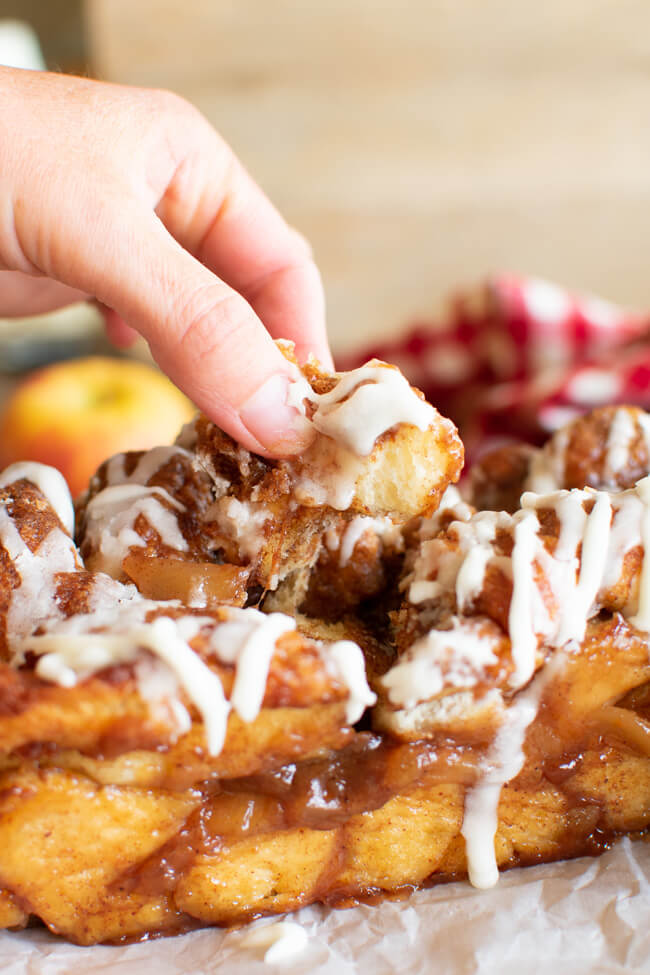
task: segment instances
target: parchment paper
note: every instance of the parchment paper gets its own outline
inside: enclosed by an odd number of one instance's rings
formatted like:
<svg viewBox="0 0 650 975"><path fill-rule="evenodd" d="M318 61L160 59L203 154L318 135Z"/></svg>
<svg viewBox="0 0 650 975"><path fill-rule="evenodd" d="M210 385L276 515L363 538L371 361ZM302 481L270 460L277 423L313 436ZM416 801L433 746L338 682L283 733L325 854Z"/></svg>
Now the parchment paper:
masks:
<svg viewBox="0 0 650 975"><path fill-rule="evenodd" d="M291 917L305 927L310 938L303 952L278 966L263 962L263 949L244 946L248 929L227 932L211 929L129 946L80 948L62 942L40 928L18 933L0 932L0 971L5 975L127 975L152 972L156 975L268 975L281 970L289 975L375 975L429 973L440 975L485 975L585 975L589 973L650 973L650 842L623 840L599 859L582 859L503 873L497 887L485 893L460 882L417 892L408 900L339 911L318 907L306 908ZM272 923L272 918L256 924Z"/></svg>

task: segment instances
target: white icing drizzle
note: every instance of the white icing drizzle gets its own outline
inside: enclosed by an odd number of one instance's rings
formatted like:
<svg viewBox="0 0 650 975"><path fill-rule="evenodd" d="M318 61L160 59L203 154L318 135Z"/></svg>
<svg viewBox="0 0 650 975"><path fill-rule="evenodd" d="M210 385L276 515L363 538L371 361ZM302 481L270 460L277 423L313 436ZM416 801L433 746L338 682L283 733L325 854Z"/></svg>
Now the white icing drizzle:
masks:
<svg viewBox="0 0 650 975"><path fill-rule="evenodd" d="M237 670L231 698L231 705L244 721L252 721L261 709L271 659L277 639L283 634L295 630L295 620L281 613L264 614L254 609L229 610L229 619L214 630L211 643L221 660L237 664Z"/></svg>
<svg viewBox="0 0 650 975"><path fill-rule="evenodd" d="M391 703L399 707L412 708L421 702L438 695L445 686L464 688L475 686L487 668L497 660L494 651L496 644L494 637L482 632L482 625L477 621L453 616L451 622L451 628L444 630L433 629L415 642L381 680Z"/></svg>
<svg viewBox="0 0 650 975"><path fill-rule="evenodd" d="M335 375L336 385L327 393L317 394L303 377L291 383L287 402L301 411L318 431L325 436L316 439L294 468L294 494L298 501L306 506L328 505L337 510L347 510L353 500L357 482L364 469L364 458L370 455L378 439L385 433L401 423L426 431L435 422L438 427L448 429L451 436L455 429L451 422L439 416L436 410L419 396L398 369L374 360L359 369ZM312 409L307 411L306 402Z"/></svg>
<svg viewBox="0 0 650 975"><path fill-rule="evenodd" d="M364 463L363 459L343 446L330 439L322 438L314 449L308 450L303 459L302 467L296 477L293 491L297 501L306 506L317 506L328 505L336 510L343 511L349 508L353 500L358 479L363 471Z"/></svg>
<svg viewBox="0 0 650 975"><path fill-rule="evenodd" d="M187 642L201 630L201 622L198 618L186 617L178 620L161 616L150 622L124 628L123 621L117 620L111 632L92 632L94 618L81 616L60 622L47 633L26 638L25 646L41 655L36 665L36 673L44 679L68 687L106 667L134 661L143 650L148 650L167 665L203 717L208 749L211 754L216 754L222 749L225 738L229 705L225 698L220 680L191 648ZM85 624L90 631L74 632Z"/></svg>
<svg viewBox="0 0 650 975"><path fill-rule="evenodd" d="M553 558L544 558L544 566L553 590L558 596L557 622L554 629L542 631L552 646L562 646L571 641L580 642L584 637L587 621L594 612L594 604L601 586L607 560L609 535L612 518L612 506L610 495L604 491L587 490L560 491L550 499L527 493L521 497L522 508L529 510L549 506L550 500L560 520L560 532ZM585 501L594 501L590 513L586 514ZM581 545L581 556L579 561L576 553ZM563 564L566 572L561 571Z"/></svg>
<svg viewBox="0 0 650 975"><path fill-rule="evenodd" d="M513 686L518 687L526 683L534 673L537 644L537 639L533 626L533 592L535 585L533 574L533 566L539 523L533 511L526 511L517 521L514 531L514 545L512 553L512 570L513 586L508 619L508 625L512 648L512 657L514 665L514 672L511 679Z"/></svg>
<svg viewBox="0 0 650 975"><path fill-rule="evenodd" d="M160 487L149 487L136 483L123 483L107 487L91 498L86 507L86 537L98 559L96 566L111 575L120 575L122 562L132 546L145 546L145 541L133 528L138 515L142 514L156 531L165 545L180 551L188 551L188 544L180 529L177 518L162 501L166 501L176 511L183 512L186 508Z"/></svg>
<svg viewBox="0 0 650 975"><path fill-rule="evenodd" d="M128 478L125 467L126 454L120 453L113 456L107 460L105 468L106 486L108 486L125 483Z"/></svg>
<svg viewBox="0 0 650 975"><path fill-rule="evenodd" d="M636 414L636 422L645 446L646 457L650 460L650 413L643 411L638 411Z"/></svg>
<svg viewBox="0 0 650 975"><path fill-rule="evenodd" d="M471 546L464 559L457 574L455 586L457 606L461 612L472 603L482 588L487 565L493 554L492 543L496 530L496 521L492 518L483 518L477 517L474 522L475 530L475 543Z"/></svg>
<svg viewBox="0 0 650 975"><path fill-rule="evenodd" d="M557 431L543 448L535 453L532 460L527 478L524 486L526 491L542 494L548 494L562 487L565 477L565 457L570 434L570 429L566 427Z"/></svg>
<svg viewBox="0 0 650 975"><path fill-rule="evenodd" d="M560 647L569 642L583 640L587 621L598 609L599 595L618 579L618 573L610 579L613 560L620 569L627 552L641 542L641 518L650 503L650 488L645 488L645 500L640 499L644 489L642 481L636 490L614 493L586 490L558 491L544 497L528 492L522 495L522 509L513 516L495 512L477 512L466 522L453 522L444 535L422 541L411 573L405 581L412 604L433 600L454 601L459 613L471 613L473 602L484 586L486 567L491 564L514 583L507 621L515 669L511 679L513 687L522 687L534 673L539 637L549 647ZM545 547L535 510L554 509L561 526L553 552ZM499 530L512 535L514 544L510 557L496 554L496 537ZM545 583L541 589L535 575L535 562ZM647 616L641 613L638 619L650 626L650 608Z"/></svg>
<svg viewBox="0 0 650 975"><path fill-rule="evenodd" d="M483 763L483 774L478 784L468 790L465 797L464 816L461 832L465 840L469 879L471 884L480 889L492 888L498 881L499 872L496 858L494 841L498 823L498 808L502 787L519 773L525 761L523 747L527 730L537 714L543 691L552 678L556 676L565 665L565 656L558 652L536 676L528 688L517 695L506 712L502 723Z"/></svg>
<svg viewBox="0 0 650 975"><path fill-rule="evenodd" d="M442 585L437 580L416 580L410 583L408 594L408 601L415 605L431 600L435 599L442 594L444 590Z"/></svg>
<svg viewBox="0 0 650 975"><path fill-rule="evenodd" d="M375 694L370 689L367 683L364 657L358 646L353 641L343 640L327 646L328 662L334 673L342 680L349 690L349 695L346 707L346 720L351 724L360 719L366 707L374 705L377 699Z"/></svg>
<svg viewBox="0 0 650 975"><path fill-rule="evenodd" d="M74 507L67 483L59 470L50 466L34 462L17 462L8 466L0 475L0 488L4 488L21 479L26 479L36 486L48 501L66 530L70 536L74 536Z"/></svg>
<svg viewBox="0 0 650 975"><path fill-rule="evenodd" d="M510 560L487 550L499 529L511 529L512 517L504 512L479 512L472 515L469 509L461 512L466 520L451 522L448 533L457 540L457 545L451 549L445 537L428 537L431 526L430 520L424 521L420 531L421 542L412 570L402 583L402 588L408 588L409 602L419 603L456 590L458 576L461 575L460 595L465 607L481 589L483 578L480 574L480 568L486 569L489 562L499 567L507 576L511 573ZM478 546L482 551L467 571L463 569L465 561Z"/></svg>
<svg viewBox="0 0 650 975"><path fill-rule="evenodd" d="M46 619L61 615L56 600L56 588L55 577L58 573L76 571L81 565L71 539L58 528L54 528L41 542L36 551L32 552L21 536L4 505L0 510L0 543L9 556L20 579L20 585L12 592L7 614L7 633L20 637L25 635Z"/></svg>
<svg viewBox="0 0 650 975"><path fill-rule="evenodd" d="M169 602L163 604L142 598L133 587L124 585L97 573L98 588L89 612L66 618L51 618L42 622L45 632L34 635L12 636L10 643L14 664L20 663L27 649L39 655L35 670L41 678L68 687L111 665L137 661L147 650L166 666L203 717L209 753L216 754L223 748L230 709L234 710L246 723L255 720L262 706L270 663L279 638L295 629L295 620L282 614L266 615L254 609L227 608L222 623L208 617L189 615L177 617L159 616L148 623L147 616L154 610L177 608L181 604ZM324 664L350 692L345 711L350 722L358 720L364 709L377 700L367 685L363 654L357 645L348 640L332 644L317 644ZM209 647L222 662L235 665L235 679L230 702L225 697L220 679L191 647L189 642L201 633ZM179 700L175 705L181 731L188 727L186 714Z"/></svg>
<svg viewBox="0 0 650 975"><path fill-rule="evenodd" d="M644 550L642 568L639 585L639 592L637 612L631 617L630 622L639 629L650 633L650 475L636 483L636 491L643 504L643 510L641 522L641 538Z"/></svg>
<svg viewBox="0 0 650 975"><path fill-rule="evenodd" d="M451 513L455 521L469 521L475 510L463 499L456 485L449 485L442 495L438 509L428 518L423 519L419 531L419 538L423 540L435 537L441 530L443 523L443 518L448 519Z"/></svg>
<svg viewBox="0 0 650 975"><path fill-rule="evenodd" d="M48 534L33 554L27 546L5 507L0 507L0 540L20 576L21 584L12 591L7 617L7 636L14 666L20 666L28 649L39 656L35 670L41 678L69 687L110 665L138 661L147 650L165 666L203 716L209 752L216 753L222 748L231 707L246 721L254 720L262 706L270 662L280 636L295 629L295 620L281 614L266 615L254 609L224 608L222 623L208 617L187 614L174 617L159 615L149 622L150 614L182 608L176 601L159 603L143 598L132 585L124 585L104 574L96 572L89 596L88 612L64 618L55 600L55 575L62 572L73 573L82 568L72 541L57 527ZM354 721L375 698L367 685L362 651L355 643L316 644L326 667L332 671L348 690L347 712ZM230 702L226 700L221 682L189 644L200 633L220 661L235 665L235 679ZM177 696L169 703L177 719L179 731L187 730L189 718ZM138 485L121 485L108 490L121 491Z"/></svg>
<svg viewBox="0 0 650 975"><path fill-rule="evenodd" d="M154 717L159 716L167 723L172 723L176 736L180 736L190 731L192 722L190 715L178 696L178 683L175 676L167 666L156 658L143 656L135 660L134 669L139 695L147 701Z"/></svg>
<svg viewBox="0 0 650 975"><path fill-rule="evenodd" d="M637 434L637 426L634 415L628 408L622 407L616 410L613 415L608 435L602 473L602 485L616 489L617 485L616 477L619 472L623 470L629 461L629 453Z"/></svg>
<svg viewBox="0 0 650 975"><path fill-rule="evenodd" d="M338 382L332 390L323 394L316 394L306 381L293 383L290 392L288 402L297 407L302 406L304 398L316 407L310 419L317 430L341 444L358 456L368 456L380 436L399 423L411 424L424 431L430 426L436 415L432 406L418 396L406 379L396 368L380 364L376 359L364 366L346 373L338 374Z"/></svg>
<svg viewBox="0 0 650 975"><path fill-rule="evenodd" d="M263 502L240 501L233 496L223 496L213 503L205 513L204 520L217 526L227 540L235 542L242 555L249 560L253 560L259 553L266 540L262 527L273 514ZM218 548L218 538L214 545Z"/></svg>
<svg viewBox="0 0 650 975"><path fill-rule="evenodd" d="M182 456L192 461L194 457L189 451L178 445L164 445L150 449L142 454L131 473L127 475L125 468L126 454L119 454L114 456L107 462L106 471L106 478L107 486L118 485L127 483L145 485L156 474L175 456Z"/></svg>
<svg viewBox="0 0 650 975"><path fill-rule="evenodd" d="M364 516L355 516L346 526L340 541L337 536L331 537L326 536L325 542L328 549L333 550L340 549L340 566L345 567L348 563L358 542L368 533L379 538L385 546L400 550L403 546L403 540L400 527L396 525L388 518L375 518Z"/></svg>
<svg viewBox="0 0 650 975"><path fill-rule="evenodd" d="M613 511L613 517L609 539L607 559L602 582L603 590L613 586L617 583L622 573L626 556L636 546L641 544L641 526L643 515L644 505L636 489L616 493L612 495ZM630 615L626 609L625 614Z"/></svg>
<svg viewBox="0 0 650 975"><path fill-rule="evenodd" d="M355 546L365 533L373 527L373 519L361 516L357 516L350 521L347 525L341 540L340 551L340 566L345 567L352 556Z"/></svg>
<svg viewBox="0 0 650 975"><path fill-rule="evenodd" d="M591 511L587 516L583 535L578 583L571 599L564 603L565 609L562 618L562 623L556 642L561 646L572 640L579 642L584 638L587 620L593 612L593 606L600 588L607 557L607 543L612 517L612 507L609 494L603 491L595 492L595 501Z"/></svg>

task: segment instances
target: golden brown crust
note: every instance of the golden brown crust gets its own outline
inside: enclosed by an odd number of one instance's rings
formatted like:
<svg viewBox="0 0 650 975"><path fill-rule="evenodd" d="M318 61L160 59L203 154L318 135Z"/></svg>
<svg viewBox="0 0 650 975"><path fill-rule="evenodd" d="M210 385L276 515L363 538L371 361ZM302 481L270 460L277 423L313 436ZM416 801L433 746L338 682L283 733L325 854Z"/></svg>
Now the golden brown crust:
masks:
<svg viewBox="0 0 650 975"><path fill-rule="evenodd" d="M563 483L559 486L568 488L597 487L603 486L615 489L630 488L650 471L650 455L644 429L639 421L648 417L643 410L632 406L598 408L572 422L566 429L566 440L564 445L558 445L556 436L546 448L550 451L563 448L564 464ZM622 465L615 471L607 471L607 455L613 423L621 413L626 413L633 428L632 436L625 446L625 455Z"/></svg>
<svg viewBox="0 0 650 975"><path fill-rule="evenodd" d="M23 924L26 913L37 914L55 931L80 944L131 939L145 932L169 933L205 924L229 924L266 914L291 910L314 901L342 905L466 874L466 860L460 831L466 790L476 781L481 746L417 743L402 745L360 734L344 748L268 774L230 780L226 787L173 793L130 785L98 785L87 769L23 767L3 772L0 782L0 880L7 894L25 913L9 915ZM591 686L605 659L584 674L577 655L575 664L556 686L549 686L537 719L527 735L525 767L502 791L495 844L497 863L503 868L598 851L621 831L642 831L650 827L650 756L626 732L612 731L599 720L600 704L591 701L593 718L568 719L568 709L583 699L583 680ZM609 630L609 659L626 652L621 635ZM79 846L77 836L88 821L94 822L94 844ZM601 654L604 641L602 632L597 642Z"/></svg>
<svg viewBox="0 0 650 975"><path fill-rule="evenodd" d="M518 509L521 495L524 490L532 458L535 454L535 448L522 444L504 446L485 454L471 469L471 492L472 504L479 510L506 511L512 513Z"/></svg>

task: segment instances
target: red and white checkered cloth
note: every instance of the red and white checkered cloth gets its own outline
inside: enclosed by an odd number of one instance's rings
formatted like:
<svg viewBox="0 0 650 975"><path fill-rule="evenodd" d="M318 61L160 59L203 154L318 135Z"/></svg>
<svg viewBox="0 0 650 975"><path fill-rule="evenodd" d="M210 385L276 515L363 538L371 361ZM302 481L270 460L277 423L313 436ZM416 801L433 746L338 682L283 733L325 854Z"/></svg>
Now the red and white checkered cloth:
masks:
<svg viewBox="0 0 650 975"><path fill-rule="evenodd" d="M541 444L553 430L596 405L632 403L650 410L650 317L627 312L595 296L578 296L544 280L503 274L493 277L478 289L460 293L452 299L446 319L438 322L418 322L394 340L376 343L339 362L340 368L352 368L372 357L395 363L443 414L451 417L458 425L470 459L496 443L518 440Z"/></svg>

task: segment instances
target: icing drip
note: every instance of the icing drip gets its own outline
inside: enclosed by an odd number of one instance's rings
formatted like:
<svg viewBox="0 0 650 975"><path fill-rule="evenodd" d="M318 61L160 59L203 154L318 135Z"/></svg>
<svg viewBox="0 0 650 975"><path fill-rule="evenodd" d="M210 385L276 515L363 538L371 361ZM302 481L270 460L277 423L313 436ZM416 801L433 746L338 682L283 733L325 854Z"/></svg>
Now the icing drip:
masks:
<svg viewBox="0 0 650 975"><path fill-rule="evenodd" d="M494 518L481 518L477 516L474 521L476 541L468 551L457 574L455 588L457 605L461 612L470 605L481 591L488 562L493 554L492 543L496 530L496 522Z"/></svg>
<svg viewBox="0 0 650 975"><path fill-rule="evenodd" d="M472 514L469 507L461 512L465 520L452 522L449 528L449 534L457 539L457 547L451 550L444 537L428 537L432 521L424 521L420 530L421 544L412 571L404 580L403 587L408 587L409 602L419 603L456 590L457 580L461 576L459 591L463 605L467 606L480 590L488 561L496 565L506 573L510 572L509 559L496 555L490 546L499 529L511 527L512 517L502 512L481 512ZM470 567L466 571L463 564L469 556L471 560ZM471 555L476 548L482 549L480 555Z"/></svg>
<svg viewBox="0 0 650 975"><path fill-rule="evenodd" d="M533 563L539 525L536 515L531 511L525 511L517 521L514 531L514 547L512 553L512 569L513 587L508 619L509 634L511 639L514 670L511 680L512 686L519 687L528 681L534 672L537 641L533 626L533 590L535 586L533 575Z"/></svg>
<svg viewBox="0 0 650 975"><path fill-rule="evenodd" d="M612 508L609 494L602 492L596 492L594 506L587 517L583 533L579 576L576 588L570 599L562 602L563 609L562 620L555 642L559 647L572 640L580 642L584 637L587 621L590 615L600 587L607 557L607 543L612 517Z"/></svg>
<svg viewBox="0 0 650 975"><path fill-rule="evenodd" d="M650 633L650 475L637 482L635 489L643 504L643 512L641 522L641 538L644 550L642 567L639 585L638 607L635 615L631 617L630 622L639 629Z"/></svg>
<svg viewBox="0 0 650 975"><path fill-rule="evenodd" d="M504 719L483 763L483 774L481 780L466 793L463 823L461 832L465 840L469 879L471 884L480 889L492 888L498 881L499 874L494 843L498 822L498 808L502 787L519 773L525 761L523 748L527 729L536 717L543 692L548 683L560 672L566 662L563 654L558 653L534 679L529 687L516 696L506 712Z"/></svg>
<svg viewBox="0 0 650 975"><path fill-rule="evenodd" d="M160 617L151 622L135 625L121 633L118 622L117 632L104 633L90 632L75 633L78 623L75 617L70 621L73 625L69 628L61 624L52 632L27 638L26 643L30 650L42 655L36 665L36 673L41 677L65 687L74 686L78 681L106 667L134 661L143 650L148 650L165 663L203 717L208 749L211 754L216 754L223 748L229 709L220 680L191 648L187 642L200 631L201 623L200 619L189 617L179 620ZM86 620L86 626L92 626L92 617Z"/></svg>
<svg viewBox="0 0 650 975"><path fill-rule="evenodd" d="M231 708L246 722L254 721L262 707L270 663L279 638L295 629L295 620L280 613L267 615L253 609L228 608L221 623L209 617L189 615L177 617L159 616L151 621L146 618L161 607L178 608L180 604L172 602L162 604L142 598L135 589L98 574L98 590L94 595L91 612L67 618L51 618L41 623L46 632L10 640L14 665L20 663L27 650L39 655L35 671L43 679L68 687L111 665L140 661L143 651L148 651L164 665L202 715L209 753L216 754L223 748ZM357 645L349 641L317 645L327 669L350 691L346 709L349 721L357 721L365 708L377 700L367 685L363 654ZM226 700L220 680L189 643L200 634L220 661L235 666L235 678L230 701ZM179 731L187 730L190 721L178 697L171 702L178 719Z"/></svg>
<svg viewBox="0 0 650 975"><path fill-rule="evenodd" d="M304 459L304 472L299 474L294 485L294 494L297 501L306 506L317 506L328 505L338 511L346 511L350 506L354 497L356 485L363 468L363 459L333 440L319 440L317 453L312 455L308 451Z"/></svg>
<svg viewBox="0 0 650 975"><path fill-rule="evenodd" d="M268 672L276 641L282 634L295 630L295 620L281 613L266 615L254 609L230 610L229 619L214 630L211 643L220 659L237 665L237 670L231 698L231 705L244 721L253 721L262 705Z"/></svg>
<svg viewBox="0 0 650 975"><path fill-rule="evenodd" d="M569 429L562 429L557 431L544 447L535 454L532 460L528 476L525 483L525 490L541 494L548 494L562 487L565 479L565 459L569 438Z"/></svg>
<svg viewBox="0 0 650 975"><path fill-rule="evenodd" d="M17 462L7 467L0 475L0 488L4 488L21 479L26 479L35 485L49 502L70 537L74 535L74 509L68 485L63 476L56 468L35 462Z"/></svg>
<svg viewBox="0 0 650 975"><path fill-rule="evenodd" d="M630 449L636 437L637 427L634 416L627 408L623 407L616 410L612 419L606 445L606 450L602 472L602 485L616 490L617 484L617 474L625 468L629 461Z"/></svg>
<svg viewBox="0 0 650 975"><path fill-rule="evenodd" d="M370 707L376 703L377 697L370 689L367 683L364 657L358 646L354 642L347 640L341 640L327 647L327 651L330 664L335 674L341 678L349 690L349 696L346 706L346 721L351 724L360 719L366 707Z"/></svg>
<svg viewBox="0 0 650 975"><path fill-rule="evenodd" d="M419 531L419 538L423 540L435 537L443 527L443 519L449 519L450 513L456 521L469 521L474 513L474 509L464 501L459 491L455 485L449 485L442 496L438 508L430 517L423 519Z"/></svg>
<svg viewBox="0 0 650 975"><path fill-rule="evenodd" d="M560 521L560 531L553 557L544 557L544 568L558 602L556 624L539 631L548 638L549 645L560 647L571 641L582 641L588 619L593 615L595 602L602 583L608 556L608 545L612 515L611 495L603 491L595 492L588 489L559 492L549 498L526 493L521 498L522 508L529 510L549 506L553 507ZM594 505L588 515L585 509L585 502L592 500ZM581 546L581 558L576 556Z"/></svg>
<svg viewBox="0 0 650 975"><path fill-rule="evenodd" d="M639 411L636 415L636 421L645 447L646 457L650 459L650 413L643 411Z"/></svg>
<svg viewBox="0 0 650 975"><path fill-rule="evenodd" d="M471 620L463 620L453 616L451 629L445 630L432 629L424 636L415 642L380 681L387 690L389 700L398 707L412 708L421 702L438 695L446 685L461 688L476 686L487 667L497 662L494 652L496 641L481 631L481 624Z"/></svg>
<svg viewBox="0 0 650 975"><path fill-rule="evenodd" d="M340 566L345 567L352 556L355 547L357 543L367 531L372 529L374 520L361 516L357 516L348 524L342 537L340 547Z"/></svg>
<svg viewBox="0 0 650 975"><path fill-rule="evenodd" d="M522 509L513 516L494 512L479 512L465 522L453 522L443 535L422 541L410 575L405 580L410 602L416 604L431 600L455 604L459 613L471 614L474 601L483 590L487 565L492 565L513 582L508 617L508 628L515 667L511 686L521 687L530 679L535 669L537 645L540 637L546 646L556 648L583 639L587 622L598 610L599 600L608 587L617 583L626 553L641 543L641 524L650 504L650 489L643 480L635 490L613 493L588 489L556 492L542 496L528 492L521 496ZM560 531L553 549L540 532L537 510L553 510L557 516ZM650 554L645 601L648 611L639 611L637 625L650 628ZM511 556L499 555L498 532L509 534L514 538ZM650 553L650 521L647 522L648 548Z"/></svg>
<svg viewBox="0 0 650 975"><path fill-rule="evenodd" d="M223 609L224 621L193 615L149 617L155 612L178 610L182 605L172 601L159 603L143 598L132 585L124 585L104 574L96 573L88 599L88 611L64 618L56 602L55 576L59 573L75 573L82 568L72 541L59 528L52 529L33 554L22 538L6 507L0 508L0 541L20 576L20 585L12 591L7 614L7 634L13 665L20 666L27 650L37 654L36 673L43 679L68 687L107 667L141 660L143 651L151 653L164 666L203 716L208 748L214 754L223 747L229 711L233 709L246 721L254 720L262 706L269 667L279 637L295 628L295 620L281 614L266 615L253 609ZM375 703L366 681L363 656L359 647L352 643L318 646L325 664L349 690L348 712L355 721L368 703ZM235 666L235 679L230 703L226 699L220 681L191 646L191 641L200 635L220 660ZM180 732L189 728L189 718L177 695L169 702ZM121 485L106 490L130 491L138 485ZM151 695L151 680L145 692Z"/></svg>

